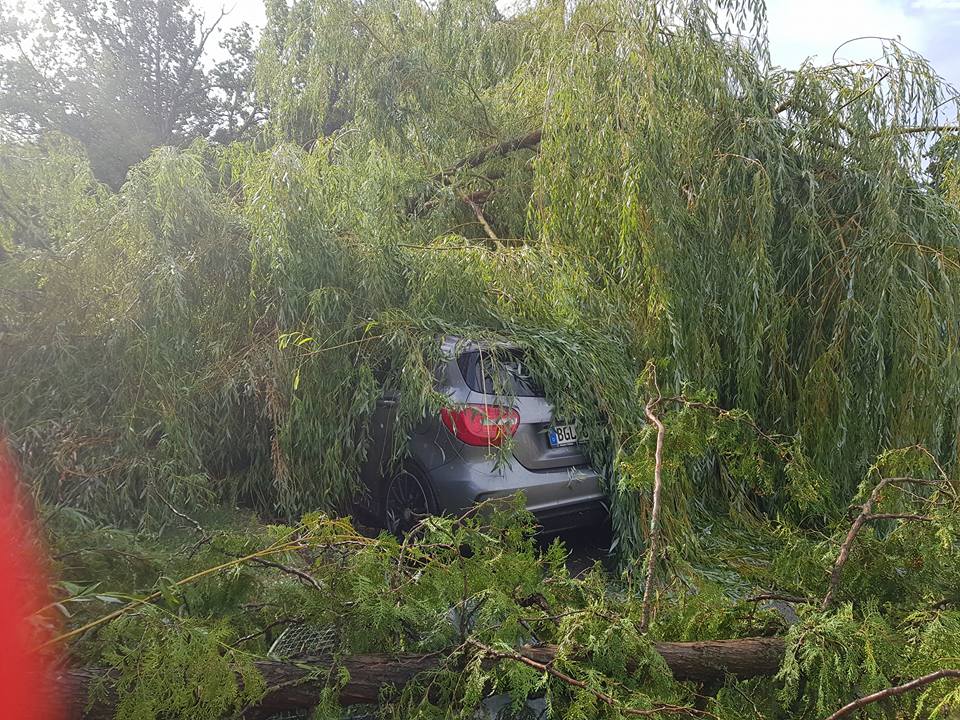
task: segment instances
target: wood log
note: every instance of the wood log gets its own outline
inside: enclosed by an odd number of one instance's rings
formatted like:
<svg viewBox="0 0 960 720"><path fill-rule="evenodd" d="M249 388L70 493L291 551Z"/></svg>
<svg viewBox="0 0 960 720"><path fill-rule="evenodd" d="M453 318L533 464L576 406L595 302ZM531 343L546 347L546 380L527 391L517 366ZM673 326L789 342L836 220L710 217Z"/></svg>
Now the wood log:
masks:
<svg viewBox="0 0 960 720"><path fill-rule="evenodd" d="M654 647L663 658L677 680L711 684L731 675L741 679L773 675L778 671L784 652L784 641L779 638L748 638L744 639L692 642L655 642ZM358 655L342 659L338 665L348 671L350 679L341 692L340 701L343 705L376 704L383 690L401 687L422 672L436 668L445 655L436 654ZM259 720L283 712L311 709L315 704L324 684L318 679L330 661L318 658L298 658L296 662L258 661L256 666L270 689L257 705L246 710L242 716L250 720ZM79 668L64 671L59 677L60 691L70 720L109 720L113 718L117 699L112 680L116 677L115 672L101 668ZM523 646L517 652L540 663L549 664L556 656L556 646Z"/></svg>

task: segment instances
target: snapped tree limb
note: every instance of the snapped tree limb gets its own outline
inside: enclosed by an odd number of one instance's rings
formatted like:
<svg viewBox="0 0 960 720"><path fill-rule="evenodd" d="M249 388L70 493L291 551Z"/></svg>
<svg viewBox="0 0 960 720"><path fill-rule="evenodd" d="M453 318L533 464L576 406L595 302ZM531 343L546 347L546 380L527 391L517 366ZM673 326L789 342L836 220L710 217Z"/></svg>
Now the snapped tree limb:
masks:
<svg viewBox="0 0 960 720"><path fill-rule="evenodd" d="M773 675L778 671L785 652L785 641L780 638L746 638L697 642L654 642L653 647L662 657L676 679L705 683L721 681L729 675L741 679ZM401 688L421 673L437 668L447 656L441 653L358 655L345 658L337 665L349 674L349 679L340 691L339 701L344 705L375 704L380 701L382 691ZM323 658L303 658L285 662L263 660L254 664L265 680L268 689L261 701L242 714L249 720L269 717L280 712L312 708L318 701L331 662ZM107 720L113 718L118 698L115 688L116 672L103 668L80 668L64 671L59 678L61 694L70 720ZM557 654L556 645L518 647L515 654L539 666L550 667Z"/></svg>
<svg viewBox="0 0 960 720"><path fill-rule="evenodd" d="M407 200L407 213L415 216L423 206L435 193L438 187L449 185L458 171L468 168L476 167L491 159L504 156L520 150L535 150L539 145L542 138L542 128L538 128L523 135L513 137L484 147L462 158L429 179L429 188Z"/></svg>

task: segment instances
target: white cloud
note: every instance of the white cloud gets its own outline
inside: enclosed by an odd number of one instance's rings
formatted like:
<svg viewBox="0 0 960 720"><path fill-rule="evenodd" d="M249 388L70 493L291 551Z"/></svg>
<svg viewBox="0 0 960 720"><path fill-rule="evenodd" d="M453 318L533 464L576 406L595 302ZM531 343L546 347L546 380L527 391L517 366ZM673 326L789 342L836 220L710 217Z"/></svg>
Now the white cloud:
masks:
<svg viewBox="0 0 960 720"><path fill-rule="evenodd" d="M960 11L960 0L912 0L911 4L911 8L915 10L937 10Z"/></svg>

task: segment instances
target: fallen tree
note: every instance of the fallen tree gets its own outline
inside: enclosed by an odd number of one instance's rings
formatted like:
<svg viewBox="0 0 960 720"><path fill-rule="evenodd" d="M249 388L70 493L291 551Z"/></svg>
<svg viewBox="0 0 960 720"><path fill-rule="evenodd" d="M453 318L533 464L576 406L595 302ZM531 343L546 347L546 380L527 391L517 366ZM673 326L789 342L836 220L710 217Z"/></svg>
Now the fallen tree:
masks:
<svg viewBox="0 0 960 720"><path fill-rule="evenodd" d="M741 679L775 675L786 651L784 640L779 638L744 638L695 642L655 642L653 647L663 658L676 680L709 684L722 680L728 675ZM255 666L265 680L268 690L260 702L244 711L244 718L265 718L280 712L313 708L325 687L330 665L329 658L311 657L288 661L258 661ZM437 667L447 656L435 653L427 654L358 655L342 659L336 667L347 671L349 679L340 690L339 700L342 705L377 704L384 690L402 687L418 675ZM66 671L60 675L61 691L71 720L108 720L113 719L117 698L112 686L117 674L104 668L81 668ZM515 660L548 668L557 656L557 647L553 645L521 647L515 654L501 653L490 661Z"/></svg>

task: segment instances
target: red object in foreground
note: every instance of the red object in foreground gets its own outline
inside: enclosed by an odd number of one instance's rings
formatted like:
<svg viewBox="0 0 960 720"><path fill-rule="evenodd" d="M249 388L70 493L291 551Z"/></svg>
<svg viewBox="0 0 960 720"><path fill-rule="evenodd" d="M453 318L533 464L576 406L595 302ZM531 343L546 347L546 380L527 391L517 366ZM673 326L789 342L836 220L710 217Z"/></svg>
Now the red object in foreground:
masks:
<svg viewBox="0 0 960 720"><path fill-rule="evenodd" d="M457 409L445 408L441 409L441 417L446 427L459 439L469 445L476 446L499 446L504 438L515 434L520 420L519 414L514 408L495 405L469 404Z"/></svg>
<svg viewBox="0 0 960 720"><path fill-rule="evenodd" d="M38 623L38 614L47 602L47 589L36 535L18 484L14 465L0 435L0 718L12 720L54 720L60 717L59 702L55 688L52 654L41 651L40 647L50 636L50 627Z"/></svg>

